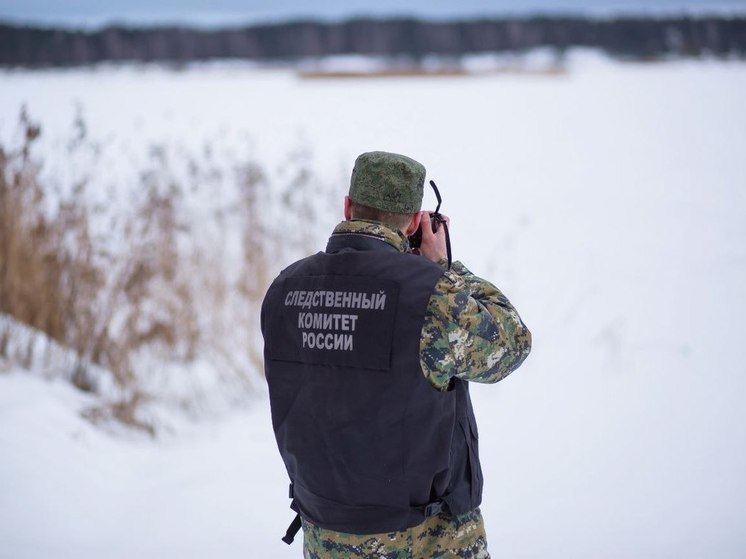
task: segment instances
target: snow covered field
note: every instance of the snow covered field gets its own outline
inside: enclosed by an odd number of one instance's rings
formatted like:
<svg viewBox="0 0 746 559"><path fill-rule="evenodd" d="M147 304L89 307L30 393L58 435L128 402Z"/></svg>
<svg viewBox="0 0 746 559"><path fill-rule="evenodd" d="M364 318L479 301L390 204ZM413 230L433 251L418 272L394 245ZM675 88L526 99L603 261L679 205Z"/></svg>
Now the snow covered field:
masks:
<svg viewBox="0 0 746 559"><path fill-rule="evenodd" d="M534 351L522 368L500 384L473 389L486 479L484 510L492 556L513 558L742 557L746 554L746 407L746 346L741 325L746 308L746 63L705 61L642 65L610 62L587 53L574 54L567 74L555 76L486 75L457 78L396 78L377 80L298 80L290 70L257 69L233 64L204 65L177 72L150 67L0 73L0 138L12 136L22 103L43 127L46 150L58 154L79 104L93 134L104 142L105 180L125 185L150 141L199 146L218 137L222 145L248 146L269 169L279 167L293 148L310 147L315 172L338 185L339 203L319 226L330 229L341 215L341 200L355 155L374 148L405 153L423 162L444 196L443 211L451 217L454 255L499 286L516 306L534 334ZM64 384L14 370L0 374L0 558L300 557L300 542L289 548L278 540L292 518L286 497L286 477L274 446L266 400L209 425L185 425L181 434L153 440L101 432L77 416L88 398ZM50 155L50 173L66 164Z"/></svg>

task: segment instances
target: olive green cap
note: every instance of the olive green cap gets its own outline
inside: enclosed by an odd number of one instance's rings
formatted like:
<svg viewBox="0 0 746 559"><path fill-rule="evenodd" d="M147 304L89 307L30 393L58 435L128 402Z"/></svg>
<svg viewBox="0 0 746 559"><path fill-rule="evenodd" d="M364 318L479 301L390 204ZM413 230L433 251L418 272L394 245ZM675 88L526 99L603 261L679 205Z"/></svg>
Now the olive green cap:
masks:
<svg viewBox="0 0 746 559"><path fill-rule="evenodd" d="M362 153L356 160L352 173L349 196L353 202L388 212L404 214L411 214L420 210L423 196L423 189L426 171L425 167L417 161L403 155L379 151Z"/></svg>

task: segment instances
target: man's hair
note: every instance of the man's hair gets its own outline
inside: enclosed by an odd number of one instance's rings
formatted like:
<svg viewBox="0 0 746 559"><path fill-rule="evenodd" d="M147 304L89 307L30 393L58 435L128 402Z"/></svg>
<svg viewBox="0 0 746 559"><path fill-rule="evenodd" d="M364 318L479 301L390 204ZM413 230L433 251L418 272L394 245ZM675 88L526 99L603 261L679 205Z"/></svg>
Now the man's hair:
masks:
<svg viewBox="0 0 746 559"><path fill-rule="evenodd" d="M395 213L381 210L350 201L350 209L352 218L357 219L370 220L382 222L400 229L404 228L408 225L412 218L414 213L409 214Z"/></svg>

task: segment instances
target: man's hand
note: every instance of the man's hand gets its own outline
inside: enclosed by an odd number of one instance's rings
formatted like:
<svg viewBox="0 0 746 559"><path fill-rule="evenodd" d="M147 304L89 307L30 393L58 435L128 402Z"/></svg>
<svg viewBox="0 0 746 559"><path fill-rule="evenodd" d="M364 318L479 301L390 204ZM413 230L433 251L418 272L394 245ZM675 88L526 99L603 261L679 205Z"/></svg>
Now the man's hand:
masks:
<svg viewBox="0 0 746 559"><path fill-rule="evenodd" d="M432 230L432 221L428 211L421 211L421 218L422 240L419 250L419 254L435 262L442 260L447 258L446 238L445 229L440 223L435 222L437 229L434 234ZM441 214L448 225L450 228L450 221L448 217Z"/></svg>

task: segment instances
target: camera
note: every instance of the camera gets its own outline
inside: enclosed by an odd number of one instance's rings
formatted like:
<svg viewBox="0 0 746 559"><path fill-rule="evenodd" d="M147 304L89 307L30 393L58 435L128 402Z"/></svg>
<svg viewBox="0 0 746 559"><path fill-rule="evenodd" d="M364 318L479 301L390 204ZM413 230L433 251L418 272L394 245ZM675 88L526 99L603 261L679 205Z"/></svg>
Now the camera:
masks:
<svg viewBox="0 0 746 559"><path fill-rule="evenodd" d="M421 223L417 230L408 238L411 249L416 249L421 246L422 238L422 225ZM447 223L440 213L436 211L429 214L431 221L431 228L433 233L437 232L441 224Z"/></svg>

